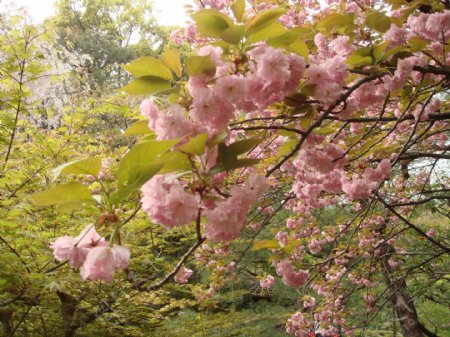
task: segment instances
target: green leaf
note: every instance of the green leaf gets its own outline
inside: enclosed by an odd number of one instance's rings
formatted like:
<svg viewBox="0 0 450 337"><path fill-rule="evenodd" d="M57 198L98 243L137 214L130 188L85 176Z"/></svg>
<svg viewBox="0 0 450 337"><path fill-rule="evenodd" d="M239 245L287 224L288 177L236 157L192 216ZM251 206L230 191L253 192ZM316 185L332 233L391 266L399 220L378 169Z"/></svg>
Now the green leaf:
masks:
<svg viewBox="0 0 450 337"><path fill-rule="evenodd" d="M123 92L133 95L148 95L164 91L170 89L171 85L169 81L162 79L158 77L148 76L137 78L133 80L128 84L124 87L122 89Z"/></svg>
<svg viewBox="0 0 450 337"><path fill-rule="evenodd" d="M286 9L276 8L274 9L270 9L264 10L258 13L251 19L247 23L247 34L248 36L263 29L273 23L282 15L287 11Z"/></svg>
<svg viewBox="0 0 450 337"><path fill-rule="evenodd" d="M301 39L299 39L285 48L288 51L293 52L301 56L307 61L309 60L309 49L305 42Z"/></svg>
<svg viewBox="0 0 450 337"><path fill-rule="evenodd" d="M176 148L180 151L191 154L198 155L202 155L204 152L205 146L208 139L208 134L206 133L202 133L204 134L200 134L197 136L192 138L186 143Z"/></svg>
<svg viewBox="0 0 450 337"><path fill-rule="evenodd" d="M196 26L201 35L207 37L220 38L222 33L229 27L232 25L232 21L229 17L222 13L216 10L212 9L204 9L194 13L191 17L197 24Z"/></svg>
<svg viewBox="0 0 450 337"><path fill-rule="evenodd" d="M209 55L207 56L193 56L187 59L186 62L186 70L188 75L191 76L199 75L200 74L205 73L211 76L215 75L216 67L215 65L212 61Z"/></svg>
<svg viewBox="0 0 450 337"><path fill-rule="evenodd" d="M136 77L140 77L149 76L156 77L167 80L172 80L173 78L172 74L169 68L161 61L152 57L146 56L135 60L123 66L129 73Z"/></svg>
<svg viewBox="0 0 450 337"><path fill-rule="evenodd" d="M252 251L255 251L263 249L279 249L280 247L278 240L274 239L270 240L262 240L254 242L253 246L252 247Z"/></svg>
<svg viewBox="0 0 450 337"><path fill-rule="evenodd" d="M256 32L249 35L248 35L247 39L247 43L250 45L260 41L264 41L269 39L274 38L283 34L287 31L284 26L280 23L279 22L275 22Z"/></svg>
<svg viewBox="0 0 450 337"><path fill-rule="evenodd" d="M302 87L301 92L307 96L311 96L314 95L316 86L315 84L307 84Z"/></svg>
<svg viewBox="0 0 450 337"><path fill-rule="evenodd" d="M274 38L269 39L267 42L270 45L276 48L282 48L287 46L293 43L298 39L300 34L296 31L294 30L289 30L284 33Z"/></svg>
<svg viewBox="0 0 450 337"><path fill-rule="evenodd" d="M262 139L247 139L238 141L228 146L222 142L218 146L217 166L210 171L217 173L226 170L226 171L237 168L241 167L250 166L256 164L261 160L249 158L238 159L238 156L245 153L249 151L262 142Z"/></svg>
<svg viewBox="0 0 450 337"><path fill-rule="evenodd" d="M231 9L237 21L242 22L243 17L245 13L245 0L237 0L236 2L231 5Z"/></svg>
<svg viewBox="0 0 450 337"><path fill-rule="evenodd" d="M293 138L292 139L288 139L283 145L278 148L277 157L278 158L280 158L290 153L294 148L298 141L297 139Z"/></svg>
<svg viewBox="0 0 450 337"><path fill-rule="evenodd" d="M180 78L181 78L182 74L182 68L180 58L180 54L178 50L174 49L169 49L164 52L162 56L162 62L170 69Z"/></svg>
<svg viewBox="0 0 450 337"><path fill-rule="evenodd" d="M117 172L119 186L129 184L130 180L136 179L136 171L146 171L146 167L149 167L151 172L153 167L158 166L154 163L160 155L168 151L180 141L177 138L176 140L154 141L150 141L138 144L131 149L122 159L119 164L118 173Z"/></svg>
<svg viewBox="0 0 450 337"><path fill-rule="evenodd" d="M260 161L260 159L250 158L241 158L243 159L238 159L236 162L231 165L230 169L234 169L251 166L258 164Z"/></svg>
<svg viewBox="0 0 450 337"><path fill-rule="evenodd" d="M323 127L321 128L317 128L313 130L314 135L315 134L322 135L326 135L333 134L336 130L335 128L331 127Z"/></svg>
<svg viewBox="0 0 450 337"><path fill-rule="evenodd" d="M163 163L149 163L145 164L137 164L133 166L134 170L128 173L125 182L119 186L118 192L117 192L112 196L110 201L115 204L119 203L121 201L126 198L129 194L133 192L139 188L152 177L158 173L164 165Z"/></svg>
<svg viewBox="0 0 450 337"><path fill-rule="evenodd" d="M256 146L260 144L263 140L264 139L244 139L246 140L241 140L234 143L228 146L228 149L232 151L235 156L237 156L241 154L243 154L251 150Z"/></svg>
<svg viewBox="0 0 450 337"><path fill-rule="evenodd" d="M391 24L391 22L388 16L387 16L383 13L375 11L373 11L366 16L365 23L368 27L373 29L379 32L384 33L390 28Z"/></svg>
<svg viewBox="0 0 450 337"><path fill-rule="evenodd" d="M175 172L184 171L188 171L192 170L191 164L187 155L183 153L176 151L172 151L164 154L160 156L158 160L154 163L161 163L165 166L160 170L159 174L165 174Z"/></svg>
<svg viewBox="0 0 450 337"><path fill-rule="evenodd" d="M307 130L312 124L314 120L315 113L312 111L310 111L306 113L306 115L300 118L300 126L301 126L303 130Z"/></svg>
<svg viewBox="0 0 450 337"><path fill-rule="evenodd" d="M411 53L412 52L416 52L421 51L426 48L428 44L427 41L424 40L419 37L413 37L409 39L407 43L410 48Z"/></svg>
<svg viewBox="0 0 450 337"><path fill-rule="evenodd" d="M70 162L62 165L52 170L53 176L53 180L56 180L60 175L73 174L91 175L97 177L101 169L102 161L100 157L92 157Z"/></svg>
<svg viewBox="0 0 450 337"><path fill-rule="evenodd" d="M228 137L228 133L224 131L221 132L215 135L212 139L207 142L207 146L210 147L212 147L222 142Z"/></svg>
<svg viewBox="0 0 450 337"><path fill-rule="evenodd" d="M365 66L373 64L372 63L372 57L368 56L363 56L353 53L347 58L346 63L352 68L357 67L361 67Z"/></svg>
<svg viewBox="0 0 450 337"><path fill-rule="evenodd" d="M348 25L354 25L353 20L353 16L349 14L339 14L335 13L329 15L322 19L317 23L316 29L322 32L328 33L332 31L334 28L338 28L347 26Z"/></svg>
<svg viewBox="0 0 450 337"><path fill-rule="evenodd" d="M405 46L396 46L392 48L387 49L389 45L388 41L385 42L375 47L374 48L373 54L376 60L376 64L387 59L391 56L395 54L404 50L405 50Z"/></svg>
<svg viewBox="0 0 450 337"><path fill-rule="evenodd" d="M307 102L307 97L304 93L298 92L296 93L295 93L285 97L283 101L285 105L286 105L289 107L294 108L305 105L306 100Z"/></svg>
<svg viewBox="0 0 450 337"><path fill-rule="evenodd" d="M148 126L148 121L146 120L139 120L134 123L125 131L124 135L131 136L148 134L152 132Z"/></svg>
<svg viewBox="0 0 450 337"><path fill-rule="evenodd" d="M354 149L349 152L349 155L352 157L356 157L361 155L366 152L370 148L376 144L380 141L378 138L372 138L374 139L370 139L364 143L358 148ZM368 153L365 154L368 155Z"/></svg>
<svg viewBox="0 0 450 337"><path fill-rule="evenodd" d="M230 170L233 166L234 164L237 160L237 156L226 144L222 143L221 142L218 146L218 151L217 162L219 167L220 165L220 170Z"/></svg>
<svg viewBox="0 0 450 337"><path fill-rule="evenodd" d="M226 42L234 45L238 45L242 39L245 33L245 27L242 25L233 25L226 29L221 35L222 40Z"/></svg>
<svg viewBox="0 0 450 337"><path fill-rule="evenodd" d="M70 208L71 210L83 207L84 204L89 203L95 203L95 200L92 198L90 190L83 184L76 182L65 184L57 185L45 191L34 194L30 198L34 205L39 207L54 206L66 207L66 209Z"/></svg>

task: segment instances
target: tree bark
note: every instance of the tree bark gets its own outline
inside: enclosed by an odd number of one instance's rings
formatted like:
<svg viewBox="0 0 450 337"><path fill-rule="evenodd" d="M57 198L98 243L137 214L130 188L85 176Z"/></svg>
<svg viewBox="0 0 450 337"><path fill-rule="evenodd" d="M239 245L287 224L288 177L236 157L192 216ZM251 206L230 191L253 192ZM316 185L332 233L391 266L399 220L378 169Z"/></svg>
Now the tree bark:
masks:
<svg viewBox="0 0 450 337"><path fill-rule="evenodd" d="M13 329L11 321L13 315L13 311L9 309L0 309L0 320L2 327L1 337L2 336L10 336L12 333Z"/></svg>
<svg viewBox="0 0 450 337"><path fill-rule="evenodd" d="M404 277L396 278L392 275L392 269L388 263L390 255L396 251L390 244L385 244L383 247L382 270L385 282L389 289L390 302L393 307L403 333L404 337L424 337L422 326L418 318L417 312L412 298L407 292L407 286Z"/></svg>

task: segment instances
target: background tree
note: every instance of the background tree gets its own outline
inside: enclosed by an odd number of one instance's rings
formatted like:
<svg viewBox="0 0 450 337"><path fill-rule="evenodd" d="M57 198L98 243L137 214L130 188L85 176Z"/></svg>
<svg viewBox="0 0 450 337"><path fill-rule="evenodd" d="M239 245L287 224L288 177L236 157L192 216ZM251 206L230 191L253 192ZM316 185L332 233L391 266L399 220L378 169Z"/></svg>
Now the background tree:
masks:
<svg viewBox="0 0 450 337"><path fill-rule="evenodd" d="M153 8L147 0L129 0L125 1L111 0L61 0L56 2L56 13L51 23L56 29L58 43L67 50L86 58L82 64L73 64L74 70L79 76L82 83L87 83L90 90L99 94L108 89L116 89L121 87L129 78L120 66L142 55L154 55L160 53L160 49L165 40L165 35L162 29L156 25L153 12Z"/></svg>

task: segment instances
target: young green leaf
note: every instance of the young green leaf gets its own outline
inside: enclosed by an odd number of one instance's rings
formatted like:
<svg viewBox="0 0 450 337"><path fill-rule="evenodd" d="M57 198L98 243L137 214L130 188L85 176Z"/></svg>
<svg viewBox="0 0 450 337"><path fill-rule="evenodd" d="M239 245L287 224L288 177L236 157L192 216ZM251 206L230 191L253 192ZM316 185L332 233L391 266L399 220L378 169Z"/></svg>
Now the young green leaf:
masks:
<svg viewBox="0 0 450 337"><path fill-rule="evenodd" d="M243 154L251 150L256 146L260 144L263 140L264 139L244 139L231 144L227 147L237 156Z"/></svg>
<svg viewBox="0 0 450 337"><path fill-rule="evenodd" d="M80 183L76 182L72 182L67 184L57 185L45 191L34 194L30 198L34 205L39 207L54 206L62 206L60 207L68 206L72 209L81 208L84 204L89 203L95 203L95 200L92 198L90 190L84 185Z"/></svg>
<svg viewBox="0 0 450 337"><path fill-rule="evenodd" d="M149 95L164 91L170 89L171 85L169 81L162 79L158 77L148 76L137 78L133 80L128 84L122 88L123 92L133 95Z"/></svg>
<svg viewBox="0 0 450 337"><path fill-rule="evenodd" d="M270 9L264 10L255 15L253 18L248 21L247 26L247 36L255 33L275 22L278 18L286 12L286 10L281 8L276 8L274 9Z"/></svg>
<svg viewBox="0 0 450 337"><path fill-rule="evenodd" d="M197 24L197 28L201 35L207 37L220 38L222 33L229 27L232 25L232 21L229 17L222 13L216 10L212 9L204 9L196 12L191 16Z"/></svg>
<svg viewBox="0 0 450 337"><path fill-rule="evenodd" d="M100 157L90 157L92 158L87 158L70 162L62 165L52 170L53 175L53 179L56 180L60 175L73 174L91 175L97 177L102 165L102 161Z"/></svg>
<svg viewBox="0 0 450 337"><path fill-rule="evenodd" d="M338 28L343 27L350 25L354 25L353 18L353 16L349 14L339 14L335 13L327 16L318 22L316 27L317 29L318 30L327 34L333 30L334 28Z"/></svg>
<svg viewBox="0 0 450 337"><path fill-rule="evenodd" d="M150 141L136 145L123 157L119 164L118 173L117 172L119 186L127 184L127 182L135 178L135 172L137 169L145 171L145 166L153 167L155 160L157 160L160 155L170 150L180 140L176 140L154 141Z"/></svg>
<svg viewBox="0 0 450 337"><path fill-rule="evenodd" d="M222 40L226 42L231 44L236 45L240 43L245 33L245 27L242 25L233 25L226 29L221 35Z"/></svg>
<svg viewBox="0 0 450 337"><path fill-rule="evenodd" d="M129 73L136 77L140 77L149 76L157 77L166 80L172 80L173 78L172 74L169 68L161 61L152 57L146 56L137 59L123 66Z"/></svg>
<svg viewBox="0 0 450 337"><path fill-rule="evenodd" d="M182 74L182 68L180 58L180 54L178 50L174 49L169 49L164 52L162 56L162 62L170 69L180 78L181 78Z"/></svg>
<svg viewBox="0 0 450 337"><path fill-rule="evenodd" d="M269 39L274 38L283 34L287 31L285 27L280 23L278 22L274 22L262 29L247 36L247 43L250 45L260 41L264 41Z"/></svg>
<svg viewBox="0 0 450 337"><path fill-rule="evenodd" d="M231 9L237 21L242 22L243 17L245 13L245 0L237 0L231 5Z"/></svg>
<svg viewBox="0 0 450 337"><path fill-rule="evenodd" d="M252 247L252 251L255 251L263 249L279 249L280 247L278 240L274 239L270 240L261 240L254 242L253 246Z"/></svg>
<svg viewBox="0 0 450 337"><path fill-rule="evenodd" d="M110 201L115 204L123 200L131 193L138 189L146 182L160 171L164 164L160 163L147 163L143 164L135 164L132 171L127 172L126 180L121 182L122 184L119 183L119 187L118 191L112 196Z"/></svg>
<svg viewBox="0 0 450 337"><path fill-rule="evenodd" d="M189 76L193 76L205 73L211 76L215 74L216 70L216 66L215 65L212 61L210 56L209 55L207 56L193 56L187 59L186 62L186 70Z"/></svg>
<svg viewBox="0 0 450 337"><path fill-rule="evenodd" d="M124 135L131 136L148 134L152 132L148 126L148 121L146 120L139 120L134 123L125 131Z"/></svg>
<svg viewBox="0 0 450 337"><path fill-rule="evenodd" d="M375 11L370 13L366 16L365 23L367 26L379 32L384 33L390 28L391 24L389 17L385 15L386 14L379 12Z"/></svg>
<svg viewBox="0 0 450 337"><path fill-rule="evenodd" d="M164 165L159 173L163 174L182 171L188 171L192 170L191 164L187 155L178 151L171 151L161 155L158 160L155 161L155 163L161 163Z"/></svg>
<svg viewBox="0 0 450 337"><path fill-rule="evenodd" d="M208 139L208 134L206 133L202 133L204 134L200 134L195 137L191 138L188 142L178 147L178 150L182 152L189 153L187 154L202 155L204 152L205 146Z"/></svg>

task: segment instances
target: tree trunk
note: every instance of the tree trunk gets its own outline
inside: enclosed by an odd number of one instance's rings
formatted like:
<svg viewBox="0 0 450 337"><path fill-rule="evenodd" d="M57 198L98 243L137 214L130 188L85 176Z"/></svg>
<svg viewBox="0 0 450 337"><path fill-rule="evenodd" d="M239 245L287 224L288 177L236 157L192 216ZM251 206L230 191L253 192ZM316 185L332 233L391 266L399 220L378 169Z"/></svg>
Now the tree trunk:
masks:
<svg viewBox="0 0 450 337"><path fill-rule="evenodd" d="M396 251L391 245L385 244L383 248L382 269L385 282L389 289L390 301L394 309L396 316L399 322L404 337L424 337L422 327L419 321L416 309L412 298L407 292L407 288L405 278L395 278L392 274L392 269L388 263L390 255Z"/></svg>
<svg viewBox="0 0 450 337"><path fill-rule="evenodd" d="M12 329L13 329L11 321L13 315L13 311L9 309L0 309L0 320L2 327L1 337L2 336L10 336L12 333Z"/></svg>

